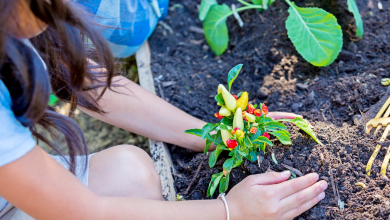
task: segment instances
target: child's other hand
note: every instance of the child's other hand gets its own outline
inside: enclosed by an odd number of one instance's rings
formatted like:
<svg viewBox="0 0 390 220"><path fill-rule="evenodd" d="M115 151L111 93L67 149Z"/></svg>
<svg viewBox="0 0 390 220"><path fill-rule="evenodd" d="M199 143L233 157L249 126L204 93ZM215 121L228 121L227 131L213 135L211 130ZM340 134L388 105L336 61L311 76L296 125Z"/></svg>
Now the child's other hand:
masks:
<svg viewBox="0 0 390 220"><path fill-rule="evenodd" d="M298 115L293 113L283 112L269 112L266 116L271 118L275 120L282 119L293 119L297 117L302 118L304 117L302 115Z"/></svg>
<svg viewBox="0 0 390 220"><path fill-rule="evenodd" d="M265 174L252 175L246 178L232 189L226 198L230 211L230 215L232 220L241 219L249 220L254 219L292 219L306 211L315 205L326 196L324 191L328 185L326 181L316 182L319 178L318 174L314 173L308 174L302 177L286 181L290 176L290 171L285 171L280 173L274 172L265 173Z"/></svg>

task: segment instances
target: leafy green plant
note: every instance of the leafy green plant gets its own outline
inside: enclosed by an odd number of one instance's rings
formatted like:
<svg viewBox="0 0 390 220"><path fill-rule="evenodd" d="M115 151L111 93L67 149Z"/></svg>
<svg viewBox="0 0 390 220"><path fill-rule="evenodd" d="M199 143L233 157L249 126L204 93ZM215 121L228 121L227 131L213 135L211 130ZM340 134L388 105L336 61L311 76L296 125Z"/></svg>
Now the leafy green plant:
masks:
<svg viewBox="0 0 390 220"><path fill-rule="evenodd" d="M314 7L310 8L302 8L297 6L289 0L285 0L290 7L288 8L289 15L286 22L287 33L293 44L302 57L315 66L327 66L334 62L341 50L343 43L341 27L337 22L337 19L331 14L322 9ZM233 11L225 4L219 4L214 0L202 0L199 12L199 18L202 22L206 40L215 54L220 55L224 53L228 46L229 39L226 18L238 12L250 9L266 10L275 0L252 0L252 4L243 0L236 0L245 6L238 8ZM363 33L363 23L358 10L355 0L347 0L349 10L353 13L356 21L357 31L357 36L362 37Z"/></svg>
<svg viewBox="0 0 390 220"><path fill-rule="evenodd" d="M223 165L223 171L212 176L207 192L207 196L211 197L214 193L219 185L219 192L222 193L228 189L230 173L232 169L241 165L245 158L251 162L255 162L260 151L266 153L266 145L273 146L273 140L270 140L270 135L274 136L278 140L285 145L291 145L290 134L286 131L287 127L280 122L289 122L294 124L311 136L317 143L321 144L307 122L300 118L274 120L267 116L268 110L267 106L261 103L257 105L248 104L248 92L240 92L237 96L230 94L230 89L233 82L237 77L243 65L239 64L230 70L227 79L228 90L221 83L218 87L218 94L214 97L220 107L220 111L214 115L221 120L217 123L208 123L201 129L194 129L186 130L185 133L195 135L201 137L206 140L206 147L204 151L205 155L213 142L217 149L210 153L209 160L209 166L214 167L220 154L225 150L229 152L230 158L225 161ZM275 161L273 154L273 160Z"/></svg>

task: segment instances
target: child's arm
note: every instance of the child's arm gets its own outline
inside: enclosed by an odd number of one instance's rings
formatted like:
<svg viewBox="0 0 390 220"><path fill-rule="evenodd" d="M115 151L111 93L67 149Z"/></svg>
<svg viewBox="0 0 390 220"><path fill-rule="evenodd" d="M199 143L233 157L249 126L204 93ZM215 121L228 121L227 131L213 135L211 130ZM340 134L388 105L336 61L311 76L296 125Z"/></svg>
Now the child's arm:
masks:
<svg viewBox="0 0 390 220"><path fill-rule="evenodd" d="M101 115L97 113L82 109L86 113L94 117L111 124L124 129L150 138L184 147L196 151L203 151L205 144L205 140L193 135L185 134L184 131L188 129L201 128L207 123L190 115L175 107L159 97L149 92L141 87L137 84L123 77L119 76L112 80L123 87L112 87L116 92L109 90L106 91L99 103L102 108L107 114ZM276 119L285 118L294 118L300 116L290 113L270 112L268 116ZM211 146L209 150L214 150Z"/></svg>
<svg viewBox="0 0 390 220"><path fill-rule="evenodd" d="M155 220L164 219L174 220L179 219L193 220L197 219L208 220L226 220L226 210L221 200L207 200L176 202L157 201L124 197L113 197L99 196L88 189L73 175L59 164L40 148L37 146L24 156L0 168L0 196L31 216L36 219L49 220L53 219L60 220L78 219L89 220L112 219L151 219ZM321 185L325 181L317 182L318 174L310 174L293 180L285 181L290 177L290 172L279 173L271 172L265 174L253 175L247 178L233 188L227 197L230 212L231 220L242 219L291 219L315 205L324 195Z"/></svg>
<svg viewBox="0 0 390 220"><path fill-rule="evenodd" d="M94 117L113 125L138 134L157 140L181 146L196 151L203 151L205 145L205 141L198 137L184 133L185 130L193 128L202 128L206 123L188 114L177 108L155 95L144 89L135 83L123 77L114 77L113 82L123 87L111 87L115 91L107 90L99 102L100 107L107 113L102 115L88 110L82 109L86 113Z"/></svg>

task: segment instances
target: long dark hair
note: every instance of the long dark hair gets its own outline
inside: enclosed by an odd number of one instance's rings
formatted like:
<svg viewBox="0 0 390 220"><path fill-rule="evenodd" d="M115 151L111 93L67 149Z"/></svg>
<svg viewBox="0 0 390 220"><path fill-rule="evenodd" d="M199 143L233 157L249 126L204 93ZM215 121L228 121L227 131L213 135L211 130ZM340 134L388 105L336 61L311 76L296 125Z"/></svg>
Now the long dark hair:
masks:
<svg viewBox="0 0 390 220"><path fill-rule="evenodd" d="M87 14L71 2L64 3L63 0L0 0L0 78L4 83L11 94L12 102L12 111L23 126L30 128L34 136L47 144L60 155L62 154L51 141L37 132L36 125L40 125L49 132L52 136L56 136L59 132L65 136L69 154L70 171L74 174L76 165L75 155L88 155L87 145L81 130L77 124L69 117L61 115L48 105L50 91L61 100L70 103L70 109L69 116L73 116L74 111L78 105L96 112L103 113L97 103L108 87L109 89L114 75L114 63L113 56L106 41L88 18ZM22 1L26 1L34 15L49 26L42 34L30 39L47 67L46 71L41 60L34 51L19 39L17 39L6 31L7 23L18 5ZM93 56L99 65L92 65L86 59ZM104 68L107 72L92 72L93 68ZM96 88L102 88L99 94Z"/></svg>

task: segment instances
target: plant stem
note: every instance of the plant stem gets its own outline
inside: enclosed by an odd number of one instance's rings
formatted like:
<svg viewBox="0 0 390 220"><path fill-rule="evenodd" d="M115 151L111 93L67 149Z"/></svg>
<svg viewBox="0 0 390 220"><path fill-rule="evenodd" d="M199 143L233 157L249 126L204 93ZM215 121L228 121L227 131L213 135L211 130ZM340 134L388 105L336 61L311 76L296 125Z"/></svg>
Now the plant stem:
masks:
<svg viewBox="0 0 390 220"><path fill-rule="evenodd" d="M238 12L249 9L263 9L263 7L259 5L250 5L246 6L239 8L234 11L233 11L228 14L227 14L226 18L227 17L231 15L235 12Z"/></svg>
<svg viewBox="0 0 390 220"><path fill-rule="evenodd" d="M239 2L244 5L250 6L253 5L243 0L236 0Z"/></svg>
<svg viewBox="0 0 390 220"><path fill-rule="evenodd" d="M292 8L293 6L290 0L285 0L289 6L290 5Z"/></svg>

